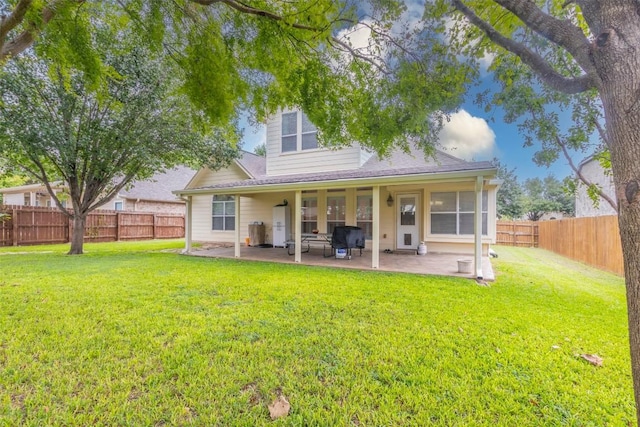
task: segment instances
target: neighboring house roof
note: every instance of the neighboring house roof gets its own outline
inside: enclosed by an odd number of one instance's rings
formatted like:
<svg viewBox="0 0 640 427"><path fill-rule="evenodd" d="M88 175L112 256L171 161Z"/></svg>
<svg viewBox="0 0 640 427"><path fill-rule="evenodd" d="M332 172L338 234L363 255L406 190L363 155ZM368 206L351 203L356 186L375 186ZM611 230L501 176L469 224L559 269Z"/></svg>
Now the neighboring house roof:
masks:
<svg viewBox="0 0 640 427"><path fill-rule="evenodd" d="M442 174L460 172L470 172L482 170L495 170L495 166L489 161L475 162L468 162L439 151L435 153L435 158L425 158L423 152L414 149L410 154L399 151L392 153L388 158L380 159L376 156L371 157L362 167L356 169L332 171L320 173L314 173L268 176L264 172L260 175L252 174L253 178L239 181L223 183L204 187L192 188L175 192L183 195L191 190L209 190L253 187L260 186L323 182L341 180L353 180L371 178L377 178ZM252 164L256 171L262 171L262 165L258 165L259 161L266 164L266 159L255 155L251 156L243 156L243 160L247 157Z"/></svg>
<svg viewBox="0 0 640 427"><path fill-rule="evenodd" d="M578 171L580 171L584 168L583 167L592 162L596 160L596 154L592 154L581 161L578 166Z"/></svg>
<svg viewBox="0 0 640 427"><path fill-rule="evenodd" d="M33 192L42 191L42 190L46 191L46 188L44 184L24 184L26 185L4 188L0 188L0 193L16 193ZM60 189L64 188L61 182L55 182L50 184L53 189Z"/></svg>
<svg viewBox="0 0 640 427"><path fill-rule="evenodd" d="M189 182L196 171L188 167L180 166L173 169L153 175L149 180L134 182L129 190L123 190L119 193L118 197L122 199L128 199L163 202L184 203L171 192L174 190L184 188ZM26 185L0 189L0 193L8 194L30 192L46 191L44 184L30 184ZM52 183L52 188L57 189L62 189L66 187L60 181Z"/></svg>
<svg viewBox="0 0 640 427"><path fill-rule="evenodd" d="M184 188L192 178L196 171L186 166L178 166L176 168L155 174L154 176L147 180L134 182L132 187L127 190L123 190L119 193L119 197L123 199L137 199L149 201L172 202L182 202L171 192L174 190Z"/></svg>

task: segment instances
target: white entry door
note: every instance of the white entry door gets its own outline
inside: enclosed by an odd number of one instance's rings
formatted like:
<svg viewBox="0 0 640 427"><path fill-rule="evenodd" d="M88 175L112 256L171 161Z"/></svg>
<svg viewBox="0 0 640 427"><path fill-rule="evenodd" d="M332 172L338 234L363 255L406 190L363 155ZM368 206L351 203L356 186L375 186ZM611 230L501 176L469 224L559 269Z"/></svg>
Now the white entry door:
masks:
<svg viewBox="0 0 640 427"><path fill-rule="evenodd" d="M419 194L398 194L396 200L397 210L397 249L417 249L419 242L419 228L420 224L419 207Z"/></svg>

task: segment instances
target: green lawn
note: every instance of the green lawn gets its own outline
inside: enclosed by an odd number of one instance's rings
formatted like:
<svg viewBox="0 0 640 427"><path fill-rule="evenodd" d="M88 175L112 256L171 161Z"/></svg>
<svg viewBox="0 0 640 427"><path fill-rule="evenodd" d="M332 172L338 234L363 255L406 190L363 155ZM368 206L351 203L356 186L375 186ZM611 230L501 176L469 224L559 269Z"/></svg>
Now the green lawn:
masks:
<svg viewBox="0 0 640 427"><path fill-rule="evenodd" d="M623 280L540 250L498 247L497 282L482 288L470 280L187 257L161 249L181 248L182 242L156 242L86 244L86 256L64 256L67 246L0 249L0 425L240 425L309 425L574 426L635 425L629 362ZM267 407L282 392L291 403L290 416L271 422ZM592 352L605 359L602 367L591 366L578 355Z"/></svg>

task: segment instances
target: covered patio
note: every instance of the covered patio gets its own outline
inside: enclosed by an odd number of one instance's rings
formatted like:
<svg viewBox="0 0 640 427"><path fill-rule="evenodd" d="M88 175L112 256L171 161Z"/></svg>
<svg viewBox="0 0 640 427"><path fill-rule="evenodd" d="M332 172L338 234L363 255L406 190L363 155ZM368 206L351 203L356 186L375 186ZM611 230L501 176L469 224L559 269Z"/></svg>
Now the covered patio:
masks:
<svg viewBox="0 0 640 427"><path fill-rule="evenodd" d="M300 264L336 268L344 268L371 271L400 272L416 274L454 276L454 277L477 278L475 273L462 273L458 271L458 260L464 260L473 262L474 254L465 255L441 253L428 253L424 256L416 255L415 251L406 251L378 252L379 266L376 270L371 270L372 250L365 249L360 257L359 251L354 250L350 259L337 259L333 256L326 258L322 247L311 247L309 252L302 253ZM246 260L296 264L295 256L289 255L286 248L266 248L241 246L240 252L240 258ZM235 249L235 244L213 244L192 248L189 254L195 256L218 258L238 258ZM495 277L489 257L482 257L482 276L484 280L493 281Z"/></svg>

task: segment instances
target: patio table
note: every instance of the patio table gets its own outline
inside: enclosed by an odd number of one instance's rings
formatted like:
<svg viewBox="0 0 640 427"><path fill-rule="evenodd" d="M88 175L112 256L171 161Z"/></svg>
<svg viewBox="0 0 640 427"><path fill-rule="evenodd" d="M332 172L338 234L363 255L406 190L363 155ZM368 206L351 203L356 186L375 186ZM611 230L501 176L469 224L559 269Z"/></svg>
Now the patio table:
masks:
<svg viewBox="0 0 640 427"><path fill-rule="evenodd" d="M322 245L323 249L323 256L326 257L332 256L331 251L328 256L326 253L327 244L331 249L331 239L332 235L327 233L301 233L301 248L303 253L309 252L311 245ZM291 255L295 255L295 240L287 240L285 243L287 248L288 254ZM303 249L306 244L306 250Z"/></svg>

